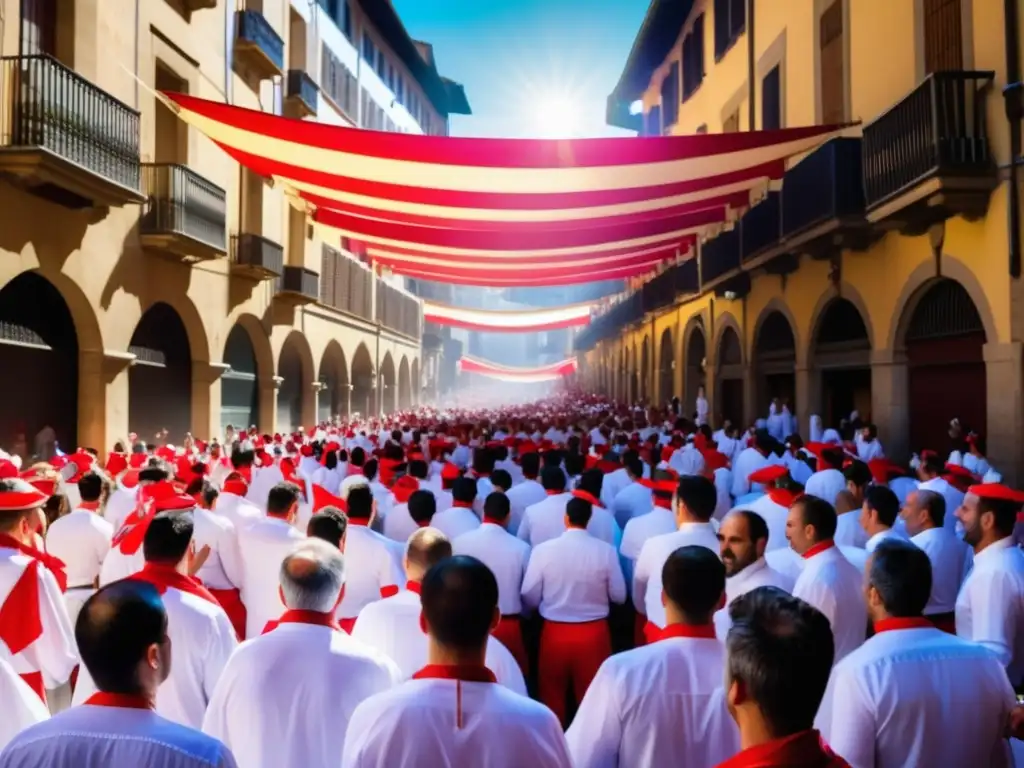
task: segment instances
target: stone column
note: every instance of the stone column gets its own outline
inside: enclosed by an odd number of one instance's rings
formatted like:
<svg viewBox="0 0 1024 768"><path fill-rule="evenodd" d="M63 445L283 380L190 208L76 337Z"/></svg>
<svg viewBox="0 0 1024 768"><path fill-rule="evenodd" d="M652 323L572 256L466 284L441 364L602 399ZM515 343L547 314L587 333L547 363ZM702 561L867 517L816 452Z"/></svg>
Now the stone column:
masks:
<svg viewBox="0 0 1024 768"><path fill-rule="evenodd" d="M820 384L820 371L805 365L795 368L795 402L792 406L797 420L798 428L802 434L806 431L810 416L820 412L821 393Z"/></svg>
<svg viewBox="0 0 1024 768"><path fill-rule="evenodd" d="M212 436L220 434L221 389L220 378L229 367L227 364L192 361L191 414L190 429L194 437L206 441Z"/></svg>
<svg viewBox="0 0 1024 768"><path fill-rule="evenodd" d="M326 390L326 384L318 380L313 381L309 393L302 398L301 418L303 427L307 427L317 424L319 420L319 400L322 391ZM326 397L330 397L329 392Z"/></svg>
<svg viewBox="0 0 1024 768"><path fill-rule="evenodd" d="M717 395L718 388L715 376L715 367L710 360L706 364L704 370L706 384L705 387L705 397L708 402L708 418L714 428L721 428L721 414L719 413ZM683 415L689 417L693 414L688 412L691 394L688 390L685 394ZM692 394L693 402L696 402L696 389Z"/></svg>
<svg viewBox="0 0 1024 768"><path fill-rule="evenodd" d="M759 418L765 417L768 413L762 414L758 412L757 403L757 381L756 366L748 364L744 369L743 387L744 401L744 416L746 424L741 425L741 429L745 428L751 424Z"/></svg>
<svg viewBox="0 0 1024 768"><path fill-rule="evenodd" d="M276 432L278 403L278 392L283 381L282 377L275 376L261 376L258 380L257 384L259 388L259 421L257 427L262 434L272 434Z"/></svg>
<svg viewBox="0 0 1024 768"><path fill-rule="evenodd" d="M907 367L905 352L888 349L873 350L871 355L872 407L872 417L879 431L879 437L888 457L898 461L908 458L910 454L909 435L909 413Z"/></svg>
<svg viewBox="0 0 1024 768"><path fill-rule="evenodd" d="M129 433L128 412L129 395L128 370L135 357L131 353L109 350L80 350L78 362L78 445L94 447L104 456L116 439L125 439ZM66 452L74 450L77 446L62 446ZM27 435L30 441L35 435Z"/></svg>
<svg viewBox="0 0 1024 768"><path fill-rule="evenodd" d="M987 422L986 429L987 453L997 459L998 468L1007 484L1016 487L1024 476L1024 443L1020 438L1020 427L1024 420L1024 395L1021 390L1024 383L1024 345L1018 341L1007 343L988 343L984 345L983 352L986 365L986 384Z"/></svg>

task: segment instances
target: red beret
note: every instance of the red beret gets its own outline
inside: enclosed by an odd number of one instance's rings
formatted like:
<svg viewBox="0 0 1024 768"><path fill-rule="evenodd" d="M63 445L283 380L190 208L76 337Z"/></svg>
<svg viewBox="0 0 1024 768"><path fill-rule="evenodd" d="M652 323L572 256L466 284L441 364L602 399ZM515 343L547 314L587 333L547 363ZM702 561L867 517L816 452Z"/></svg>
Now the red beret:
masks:
<svg viewBox="0 0 1024 768"><path fill-rule="evenodd" d="M788 469L782 465L768 465L752 473L748 477L748 481L752 483L757 483L767 485L774 483L788 474Z"/></svg>
<svg viewBox="0 0 1024 768"><path fill-rule="evenodd" d="M966 492L985 499L1011 502L1015 504L1024 504L1024 492L1012 489L1000 483L987 483L981 484L971 485Z"/></svg>

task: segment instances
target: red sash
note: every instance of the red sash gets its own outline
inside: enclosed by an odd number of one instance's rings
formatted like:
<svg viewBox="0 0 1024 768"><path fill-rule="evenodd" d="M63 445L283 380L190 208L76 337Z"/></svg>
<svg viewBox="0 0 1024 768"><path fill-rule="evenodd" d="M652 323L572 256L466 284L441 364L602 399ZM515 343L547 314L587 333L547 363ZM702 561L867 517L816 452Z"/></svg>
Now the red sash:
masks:
<svg viewBox="0 0 1024 768"><path fill-rule="evenodd" d="M265 635L271 632L283 623L298 623L329 627L335 630L350 633L356 621L356 617L349 619L337 619L331 614L325 614L311 611L297 610L286 610L280 619L267 622L261 633Z"/></svg>
<svg viewBox="0 0 1024 768"><path fill-rule="evenodd" d="M219 590L210 588L208 590L224 610L232 624L237 636L240 641L245 639L245 632L247 612L245 606L240 598L240 590L236 588Z"/></svg>
<svg viewBox="0 0 1024 768"><path fill-rule="evenodd" d="M142 570L132 575L128 579L149 583L155 587L162 596L169 587L199 597L215 605L220 605L216 598L195 578L178 573L172 566L163 565L147 562Z"/></svg>
<svg viewBox="0 0 1024 768"><path fill-rule="evenodd" d="M138 552L143 543L145 535L151 522L156 515L155 505L149 505L148 511L140 516L137 511L127 520L122 527L114 536L112 540L112 545L125 555L133 555ZM135 517L135 521L131 523L131 517Z"/></svg>
<svg viewBox="0 0 1024 768"><path fill-rule="evenodd" d="M44 633L40 615L40 593L38 571L39 560L30 560L0 608L0 638L14 656L19 654L37 640Z"/></svg>
<svg viewBox="0 0 1024 768"><path fill-rule="evenodd" d="M44 565L54 576L62 593L67 590L67 577L65 571L66 566L62 560L34 547L22 543L7 534L0 534L0 548L7 548L14 549Z"/></svg>

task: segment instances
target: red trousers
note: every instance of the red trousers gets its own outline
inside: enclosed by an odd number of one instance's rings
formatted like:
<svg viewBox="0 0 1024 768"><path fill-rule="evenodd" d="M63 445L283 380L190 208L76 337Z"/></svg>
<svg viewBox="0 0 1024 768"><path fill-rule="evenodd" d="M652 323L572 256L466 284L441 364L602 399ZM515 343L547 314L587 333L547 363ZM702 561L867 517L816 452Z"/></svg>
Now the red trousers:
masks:
<svg viewBox="0 0 1024 768"><path fill-rule="evenodd" d="M246 625L247 611L240 597L240 591L236 589L217 589L207 588L225 611L235 631L239 641L246 640Z"/></svg>
<svg viewBox="0 0 1024 768"><path fill-rule="evenodd" d="M545 621L541 634L538 667L539 700L553 711L562 723L566 726L566 691L571 684L576 703L581 702L600 665L611 655L611 636L605 619L581 623L565 623Z"/></svg>
<svg viewBox="0 0 1024 768"><path fill-rule="evenodd" d="M500 622L494 631L492 635L507 648L519 664L524 676L528 675L528 659L522 635L519 616L511 615L502 617Z"/></svg>

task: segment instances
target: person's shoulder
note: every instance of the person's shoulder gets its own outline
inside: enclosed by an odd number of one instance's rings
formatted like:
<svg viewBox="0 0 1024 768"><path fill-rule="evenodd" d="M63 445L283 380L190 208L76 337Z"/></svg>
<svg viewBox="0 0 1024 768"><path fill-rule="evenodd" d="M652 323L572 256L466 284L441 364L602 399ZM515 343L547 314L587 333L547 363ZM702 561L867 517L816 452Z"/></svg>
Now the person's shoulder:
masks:
<svg viewBox="0 0 1024 768"><path fill-rule="evenodd" d="M165 718L160 718L162 730L161 734L166 750L179 754L183 752L196 759L196 767L209 765L214 768L234 764L234 760L228 747L220 740L198 730L169 720Z"/></svg>
<svg viewBox="0 0 1024 768"><path fill-rule="evenodd" d="M332 639L332 650L349 661L367 669L375 668L391 677L397 679L399 675L398 667L391 658L376 648L361 640L341 632L336 632Z"/></svg>

